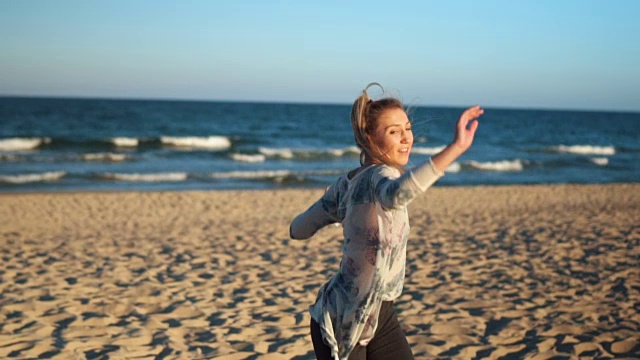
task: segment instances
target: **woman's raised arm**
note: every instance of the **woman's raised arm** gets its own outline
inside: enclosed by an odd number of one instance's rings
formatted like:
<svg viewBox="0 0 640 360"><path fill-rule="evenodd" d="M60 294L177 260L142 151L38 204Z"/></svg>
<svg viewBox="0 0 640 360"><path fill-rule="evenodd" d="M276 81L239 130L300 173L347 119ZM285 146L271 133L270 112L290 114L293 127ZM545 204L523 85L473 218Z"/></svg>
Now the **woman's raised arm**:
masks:
<svg viewBox="0 0 640 360"><path fill-rule="evenodd" d="M472 145L475 133L478 127L478 122L477 118L483 114L484 110L479 106L474 106L465 110L462 114L456 125L453 142L440 152L432 157L433 165L440 171L444 172L447 167L448 167Z"/></svg>

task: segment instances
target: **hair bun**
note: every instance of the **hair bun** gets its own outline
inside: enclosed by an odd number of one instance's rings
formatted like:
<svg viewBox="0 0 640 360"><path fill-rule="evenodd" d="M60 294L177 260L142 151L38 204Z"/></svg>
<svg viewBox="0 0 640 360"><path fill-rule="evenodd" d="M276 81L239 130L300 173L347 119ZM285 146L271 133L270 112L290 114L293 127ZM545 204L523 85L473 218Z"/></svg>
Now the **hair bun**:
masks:
<svg viewBox="0 0 640 360"><path fill-rule="evenodd" d="M384 88L377 82L372 82L368 84L363 91L364 92L366 93L370 87L374 86L378 86L384 93Z"/></svg>
<svg viewBox="0 0 640 360"><path fill-rule="evenodd" d="M367 92L369 89L370 88L375 86L379 87L382 91L383 95L384 93L384 89L381 84L380 84L376 82L371 82L363 89L362 94L362 95L366 102L364 103L367 105L369 105L373 101L371 97Z"/></svg>

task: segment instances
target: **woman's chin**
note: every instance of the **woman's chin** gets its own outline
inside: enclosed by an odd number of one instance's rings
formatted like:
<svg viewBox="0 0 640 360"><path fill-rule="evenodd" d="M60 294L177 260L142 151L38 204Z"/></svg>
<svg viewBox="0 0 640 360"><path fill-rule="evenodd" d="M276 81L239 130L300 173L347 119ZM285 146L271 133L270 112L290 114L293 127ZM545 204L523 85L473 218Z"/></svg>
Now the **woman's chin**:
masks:
<svg viewBox="0 0 640 360"><path fill-rule="evenodd" d="M408 165L409 159L410 154L408 153L405 155L401 155L397 160L398 163L402 166Z"/></svg>

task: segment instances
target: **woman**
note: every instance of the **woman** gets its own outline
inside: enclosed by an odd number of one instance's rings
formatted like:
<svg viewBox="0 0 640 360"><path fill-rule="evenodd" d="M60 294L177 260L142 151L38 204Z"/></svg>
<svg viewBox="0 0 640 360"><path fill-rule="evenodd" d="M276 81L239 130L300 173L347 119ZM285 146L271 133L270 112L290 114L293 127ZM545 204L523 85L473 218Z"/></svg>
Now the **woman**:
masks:
<svg viewBox="0 0 640 360"><path fill-rule="evenodd" d="M324 196L292 221L289 235L294 239L307 239L323 226L341 221L344 235L343 255L339 271L319 291L315 305L311 306L311 334L317 359L412 359L413 355L396 317L393 301L401 295L405 273L406 246L409 230L408 216L406 207L410 201L425 191L444 174L444 170L471 146L478 124L477 118L484 113L478 105L465 110L457 122L453 142L432 158L407 172L402 168L407 164L413 143L411 124L401 102L392 98L384 98L374 101L366 94L369 87L380 84L370 83L353 104L351 118L356 145L361 149L361 166L341 177L329 187Z"/></svg>

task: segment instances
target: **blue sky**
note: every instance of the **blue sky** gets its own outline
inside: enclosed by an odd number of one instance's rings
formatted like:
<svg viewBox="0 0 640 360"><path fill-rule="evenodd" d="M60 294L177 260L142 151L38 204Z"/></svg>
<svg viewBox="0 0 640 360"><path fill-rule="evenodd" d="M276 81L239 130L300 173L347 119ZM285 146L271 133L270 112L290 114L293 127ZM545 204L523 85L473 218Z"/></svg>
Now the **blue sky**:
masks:
<svg viewBox="0 0 640 360"><path fill-rule="evenodd" d="M60 0L56 1L0 0L0 95L28 95L133 98L350 103L369 81L380 82L408 103L430 105L470 105L533 108L640 110L640 1L596 0L375 1L262 1Z"/></svg>

